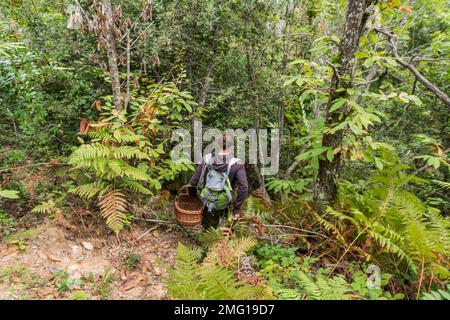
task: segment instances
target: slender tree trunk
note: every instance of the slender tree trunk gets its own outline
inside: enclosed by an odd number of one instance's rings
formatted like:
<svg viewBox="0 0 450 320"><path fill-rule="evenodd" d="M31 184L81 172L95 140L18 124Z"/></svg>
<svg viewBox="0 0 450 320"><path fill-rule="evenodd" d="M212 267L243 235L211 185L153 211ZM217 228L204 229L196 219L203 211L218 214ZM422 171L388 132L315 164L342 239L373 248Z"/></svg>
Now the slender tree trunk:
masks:
<svg viewBox="0 0 450 320"><path fill-rule="evenodd" d="M122 104L120 82L117 60L116 41L114 34L114 25L111 4L110 0L103 0L104 14L106 19L105 23L106 43L109 71L110 73L112 90L114 101L115 109L118 111L122 110L123 106Z"/></svg>
<svg viewBox="0 0 450 320"><path fill-rule="evenodd" d="M213 81L213 72L216 60L219 42L219 28L216 24L213 29L213 39L211 45L209 58L207 67L207 71L203 86L200 93L198 103L198 108L203 108L205 107L209 90Z"/></svg>
<svg viewBox="0 0 450 320"><path fill-rule="evenodd" d="M259 114L260 108L259 98L257 94L255 94L256 82L256 76L254 72L253 65L253 48L250 44L247 49L246 58L247 56L247 72L252 89L253 94L252 95L252 100L254 101L255 105L256 114ZM263 175L261 175L260 171L257 164L252 167L254 167L254 171L257 177L258 183L261 190L264 198L267 199L269 198L267 191L265 187L265 180ZM259 117L255 116L253 120L253 124L254 128L258 131L260 125L259 122ZM260 159L260 150L258 142L258 155Z"/></svg>
<svg viewBox="0 0 450 320"><path fill-rule="evenodd" d="M336 90L340 88L351 88L354 74L355 62L354 54L358 50L360 41L365 25L370 13L371 6L375 4L377 0L350 0L348 4L346 17L343 34L339 49L339 66L332 76L330 93L327 105L326 125L330 126L339 122L339 112L328 112L336 99L347 97L347 91ZM314 188L314 199L320 211L324 206L331 204L335 201L337 190L337 181L341 164L341 152L337 150L342 144L344 133L342 129L334 133L328 133L324 134L322 142L323 146L332 148L336 153L332 161L324 160L319 160L319 169ZM350 109L343 107L343 120L350 113Z"/></svg>
<svg viewBox="0 0 450 320"><path fill-rule="evenodd" d="M126 92L125 97L124 106L125 112L127 109L127 107L130 101L131 94L130 91L131 82L130 80L131 74L131 70L130 66L131 62L131 44L130 35L130 31L128 28L126 37L127 41L127 47L126 51L127 61L126 70L127 68L126 81Z"/></svg>

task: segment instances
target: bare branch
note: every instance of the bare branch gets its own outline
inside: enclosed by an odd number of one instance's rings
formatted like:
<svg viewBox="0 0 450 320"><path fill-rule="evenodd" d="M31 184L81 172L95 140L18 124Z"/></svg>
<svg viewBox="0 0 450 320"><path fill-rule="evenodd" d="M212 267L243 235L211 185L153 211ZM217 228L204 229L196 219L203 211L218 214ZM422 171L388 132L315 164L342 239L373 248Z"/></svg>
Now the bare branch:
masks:
<svg viewBox="0 0 450 320"><path fill-rule="evenodd" d="M397 48L397 37L393 34L377 28L378 29L374 29L387 37L392 48L392 52L394 57L395 57L399 64L408 69L415 75L416 79L422 83L426 88L432 92L442 101L450 107L450 97L448 96L434 84L431 82L424 76L411 64L405 61L398 55Z"/></svg>

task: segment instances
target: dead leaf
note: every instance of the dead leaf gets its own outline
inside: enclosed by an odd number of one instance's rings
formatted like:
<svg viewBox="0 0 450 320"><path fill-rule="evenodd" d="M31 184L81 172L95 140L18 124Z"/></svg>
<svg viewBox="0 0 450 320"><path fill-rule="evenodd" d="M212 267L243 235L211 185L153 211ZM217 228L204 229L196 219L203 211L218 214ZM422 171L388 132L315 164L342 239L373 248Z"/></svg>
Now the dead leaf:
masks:
<svg viewBox="0 0 450 320"><path fill-rule="evenodd" d="M412 11L413 10L409 7L401 7L400 10L407 13L411 13Z"/></svg>

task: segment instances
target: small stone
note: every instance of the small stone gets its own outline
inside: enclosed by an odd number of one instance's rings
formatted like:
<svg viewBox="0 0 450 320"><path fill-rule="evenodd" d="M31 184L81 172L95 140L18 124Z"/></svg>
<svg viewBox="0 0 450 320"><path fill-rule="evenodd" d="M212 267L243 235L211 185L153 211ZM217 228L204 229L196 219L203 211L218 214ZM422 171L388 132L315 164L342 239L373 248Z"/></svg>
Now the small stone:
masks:
<svg viewBox="0 0 450 320"><path fill-rule="evenodd" d="M51 267L49 268L50 272L55 273L59 273L57 272L61 271L61 269L56 267Z"/></svg>
<svg viewBox="0 0 450 320"><path fill-rule="evenodd" d="M85 249L89 250L93 250L94 246L93 247L92 243L85 241L83 241L82 244Z"/></svg>
<svg viewBox="0 0 450 320"><path fill-rule="evenodd" d="M161 271L160 270L157 266L153 266L153 272L155 276L157 276L161 275Z"/></svg>
<svg viewBox="0 0 450 320"><path fill-rule="evenodd" d="M79 246L75 245L71 246L72 251L72 255L74 256L78 256L81 253L80 250Z"/></svg>
<svg viewBox="0 0 450 320"><path fill-rule="evenodd" d="M79 265L70 265L67 269L68 275L69 273L69 278L74 279L81 279L81 270Z"/></svg>

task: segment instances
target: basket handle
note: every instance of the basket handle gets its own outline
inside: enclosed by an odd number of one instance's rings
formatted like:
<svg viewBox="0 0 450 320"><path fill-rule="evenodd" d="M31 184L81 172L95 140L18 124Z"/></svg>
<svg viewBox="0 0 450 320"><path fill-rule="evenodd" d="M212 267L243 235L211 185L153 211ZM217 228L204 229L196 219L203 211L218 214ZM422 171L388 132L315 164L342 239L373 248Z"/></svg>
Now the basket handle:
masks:
<svg viewBox="0 0 450 320"><path fill-rule="evenodd" d="M188 190L188 187L190 187L189 185L185 185L183 186L178 190L177 195L178 196L183 195L187 195L190 193L186 190ZM185 190L185 192L183 193L180 192L183 190Z"/></svg>

